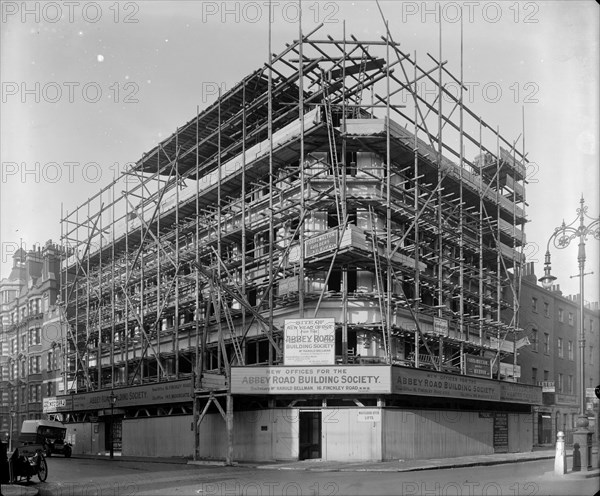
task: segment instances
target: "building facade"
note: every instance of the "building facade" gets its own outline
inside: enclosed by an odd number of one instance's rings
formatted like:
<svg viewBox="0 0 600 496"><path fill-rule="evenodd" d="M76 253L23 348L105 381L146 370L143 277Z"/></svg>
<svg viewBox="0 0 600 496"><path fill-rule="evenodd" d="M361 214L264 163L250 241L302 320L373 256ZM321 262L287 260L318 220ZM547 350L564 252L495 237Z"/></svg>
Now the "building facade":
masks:
<svg viewBox="0 0 600 496"><path fill-rule="evenodd" d="M595 440L598 435L598 400L592 390L600 383L600 367L598 363L600 314L598 303L586 303L584 315L585 343L585 386L580 385L580 311L579 296L563 296L559 286L555 284L550 291L545 289L538 283L533 261L526 264L521 288L520 324L524 328L530 344L519 349L518 361L521 367L521 379L523 383L541 385L543 393L543 405L534 408L535 413L534 420L535 445L554 445L558 431L564 431L567 443L572 442L572 434L579 411L579 402L584 386L586 389L586 413L590 421L589 429L596 432Z"/></svg>
<svg viewBox="0 0 600 496"><path fill-rule="evenodd" d="M13 267L8 277L0 281L0 297L2 302L0 312L0 383L2 387L0 410L0 432L4 439L12 436L18 435L23 420L43 418L43 398L64 392L58 386L62 380L62 336L46 324L59 293L60 257L59 248L49 240L44 247L39 246L29 251L18 249L13 256Z"/></svg>
<svg viewBox="0 0 600 496"><path fill-rule="evenodd" d="M231 460L421 458L531 449L531 406L542 403L541 388L516 382L515 343L524 336L517 322L517 295L523 261L526 154L479 118L474 118L447 88L441 64L424 70L390 38L384 41L318 40L307 37L293 43L263 68L248 76L145 155L128 172L62 218L62 242L73 255L63 259L61 277L67 350L64 394L48 400L45 411L71 420L70 435L79 440L73 452L93 451L111 444L125 454L178 455ZM439 92L435 106L416 91L408 74L428 78ZM298 65L298 53L307 59Z"/></svg>

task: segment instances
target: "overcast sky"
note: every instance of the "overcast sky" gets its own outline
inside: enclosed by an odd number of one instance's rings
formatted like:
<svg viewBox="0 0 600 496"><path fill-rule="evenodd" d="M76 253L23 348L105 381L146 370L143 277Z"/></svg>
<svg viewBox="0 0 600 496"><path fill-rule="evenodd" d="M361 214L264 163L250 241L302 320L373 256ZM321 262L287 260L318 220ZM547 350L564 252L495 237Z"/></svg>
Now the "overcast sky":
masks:
<svg viewBox="0 0 600 496"><path fill-rule="evenodd" d="M115 172L135 160L195 116L197 105L201 109L214 101L214 87L230 88L250 72L263 66L268 56L268 2L205 2L192 1L86 2L2 2L1 43L2 106L1 111L1 278L8 275L13 248L21 243L27 248L50 239L59 241L61 204L69 212L111 181ZM527 256L536 262L538 277L542 275L543 254L548 237L561 222L574 220L582 193L593 217L599 214L599 8L594 1L480 2L424 2L380 1L394 40L425 64L428 52L437 55L439 26L435 8L442 6L443 59L448 61L448 68L459 75L460 41L459 5L463 4L464 46L464 81L471 83L468 106L512 141L521 136L523 108L525 115L525 145L529 160L527 196ZM302 1L304 33L323 23L318 39L328 34L341 39L344 20L347 33L366 40L378 40L386 32L376 2ZM273 52L279 52L298 35L297 2L281 0L272 4ZM577 273L577 243L568 249L552 251L553 271L566 294L578 293L578 281L568 277ZM599 301L599 240L589 239L587 270L596 274L586 277L586 300Z"/></svg>

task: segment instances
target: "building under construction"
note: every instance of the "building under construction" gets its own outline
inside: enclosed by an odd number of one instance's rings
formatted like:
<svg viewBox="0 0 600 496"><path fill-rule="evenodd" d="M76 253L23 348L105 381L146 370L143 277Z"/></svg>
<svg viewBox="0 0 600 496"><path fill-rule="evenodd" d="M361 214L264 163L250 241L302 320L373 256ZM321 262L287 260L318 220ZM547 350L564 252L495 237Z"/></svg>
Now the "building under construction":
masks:
<svg viewBox="0 0 600 496"><path fill-rule="evenodd" d="M78 433L96 426L91 446L81 441L80 451L100 449L105 439L125 454L180 455L231 460L420 458L531 449L531 405L541 402L541 388L519 384L515 348L519 347L518 297L524 244L526 159L520 121L513 141L463 105L462 76L451 75L440 53L421 58L403 51L390 35L372 42L320 36L318 29L293 42L187 122L86 203L62 215L62 241L71 256L63 261L61 278L67 346L65 388L72 393L47 403L46 413L61 412ZM422 94L422 83L436 89L436 96ZM111 432L108 415L116 421Z"/></svg>

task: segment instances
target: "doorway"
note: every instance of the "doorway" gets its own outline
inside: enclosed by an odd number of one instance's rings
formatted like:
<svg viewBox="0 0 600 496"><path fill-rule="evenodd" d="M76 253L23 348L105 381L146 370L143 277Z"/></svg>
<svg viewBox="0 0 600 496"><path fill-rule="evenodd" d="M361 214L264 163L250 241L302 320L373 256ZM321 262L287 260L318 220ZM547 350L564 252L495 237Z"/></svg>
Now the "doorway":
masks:
<svg viewBox="0 0 600 496"><path fill-rule="evenodd" d="M112 441L113 451L122 451L122 417L116 417L115 415L111 426L110 417L106 417L106 427L104 431L105 448L108 452ZM112 435L111 432L111 428L112 427Z"/></svg>
<svg viewBox="0 0 600 496"><path fill-rule="evenodd" d="M310 459L318 459L322 457L322 436L321 415L321 411L299 411L299 460Z"/></svg>

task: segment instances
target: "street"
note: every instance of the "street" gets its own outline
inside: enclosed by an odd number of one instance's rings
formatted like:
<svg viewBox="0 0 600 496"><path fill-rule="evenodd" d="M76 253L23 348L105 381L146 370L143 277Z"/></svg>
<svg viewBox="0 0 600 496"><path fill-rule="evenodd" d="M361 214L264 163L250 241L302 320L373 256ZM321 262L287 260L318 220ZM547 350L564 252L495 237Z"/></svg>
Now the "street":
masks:
<svg viewBox="0 0 600 496"><path fill-rule="evenodd" d="M36 478L28 485L44 496L75 496L82 495L99 496L176 495L232 496L237 495L305 495L318 496L355 495L409 495L452 496L499 495L522 496L549 495L592 495L598 492L600 479L559 479L547 473L553 470L553 460L451 469L410 472L384 472L346 471L330 472L320 471L257 469L255 464L232 467L212 466L194 466L179 464L120 461L121 460L52 457L48 459L49 475L46 483L39 483Z"/></svg>

